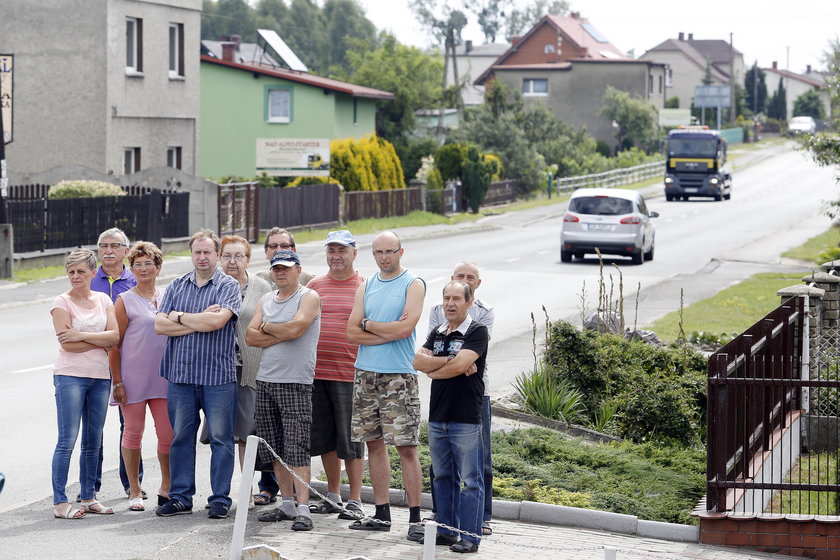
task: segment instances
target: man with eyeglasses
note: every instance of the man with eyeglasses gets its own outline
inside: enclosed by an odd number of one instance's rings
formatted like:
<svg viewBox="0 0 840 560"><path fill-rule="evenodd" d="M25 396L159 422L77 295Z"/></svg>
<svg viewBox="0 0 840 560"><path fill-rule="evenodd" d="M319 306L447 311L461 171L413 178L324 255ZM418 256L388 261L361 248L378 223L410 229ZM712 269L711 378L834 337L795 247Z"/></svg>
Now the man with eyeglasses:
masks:
<svg viewBox="0 0 840 560"><path fill-rule="evenodd" d="M347 336L351 342L359 344L353 395L352 432L354 441L363 441L367 444L376 511L374 515L352 522L350 529L370 531L390 531L391 521L389 504L390 466L386 444L395 446L400 456L403 482L409 505L409 524L420 523L421 472L417 446L419 442L420 408L417 371L413 367L416 325L422 312L426 283L400 265L404 251L395 232L385 231L373 238L372 251L379 271L360 286L355 295L353 308L347 324Z"/></svg>
<svg viewBox="0 0 840 560"><path fill-rule="evenodd" d="M116 227L103 231L100 235L98 241L98 257L101 264L91 281L90 290L105 293L115 303L120 294L129 290L136 285L136 281L129 267L125 266L124 262L129 248L129 240L123 231ZM119 452L119 476L125 492L129 494L129 482L122 454ZM103 449L101 445L95 485L95 492L100 492L102 476ZM120 442L121 444L124 428L124 422L121 409L117 406L120 420ZM139 472L139 479L142 485L143 475L143 465L141 457ZM146 493L142 492L143 498L146 499Z"/></svg>
<svg viewBox="0 0 840 560"><path fill-rule="evenodd" d="M288 231L282 228L275 226L267 231L264 245L266 260L270 262L275 254L279 251L286 250L296 252L296 247L293 235ZM306 286L315 275L302 269L300 272L299 282L301 286ZM272 289L278 289L269 271L258 271L256 275L265 280L271 285Z"/></svg>

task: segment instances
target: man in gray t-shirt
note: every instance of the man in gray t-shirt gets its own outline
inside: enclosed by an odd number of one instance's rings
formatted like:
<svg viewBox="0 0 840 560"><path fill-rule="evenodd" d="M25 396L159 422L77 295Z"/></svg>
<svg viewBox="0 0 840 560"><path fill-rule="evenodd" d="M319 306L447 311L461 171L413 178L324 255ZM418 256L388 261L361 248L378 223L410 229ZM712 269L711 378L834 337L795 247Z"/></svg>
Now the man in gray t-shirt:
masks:
<svg viewBox="0 0 840 560"><path fill-rule="evenodd" d="M280 250L271 258L271 274L278 289L263 296L246 333L246 344L262 348L259 371L256 378L257 392L255 415L257 435L265 440L291 470L303 480L310 481L310 435L312 418L311 399L316 353L320 330L320 299L317 293L299 284L301 267L298 255L294 251ZM279 483L282 499L281 506L258 517L260 521L293 520L291 528L296 531L310 531L313 527L309 507L309 491L306 485L292 476L285 466L279 462L265 445L260 445L257 460L259 465L271 464ZM294 504L295 494L298 500L298 508Z"/></svg>

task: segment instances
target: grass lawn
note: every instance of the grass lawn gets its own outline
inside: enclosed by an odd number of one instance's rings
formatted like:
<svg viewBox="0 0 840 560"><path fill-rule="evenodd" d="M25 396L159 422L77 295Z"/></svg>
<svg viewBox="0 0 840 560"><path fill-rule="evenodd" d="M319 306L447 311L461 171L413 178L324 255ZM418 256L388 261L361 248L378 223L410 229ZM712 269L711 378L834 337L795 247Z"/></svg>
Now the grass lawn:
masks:
<svg viewBox="0 0 840 560"><path fill-rule="evenodd" d="M792 249L782 254L783 257L803 260L821 264L826 261L820 255L824 254L830 249L840 247L840 228L836 228L832 227L822 234L812 238L802 245Z"/></svg>
<svg viewBox="0 0 840 560"><path fill-rule="evenodd" d="M716 334L731 333L741 333L779 305L781 299L775 294L779 289L802 283L801 278L808 274L807 269L800 273L759 273L738 284L729 287L706 299L687 306L683 311L683 329L687 335L694 331L699 331ZM679 309L664 316L646 328L656 333L663 341L675 341L679 335Z"/></svg>

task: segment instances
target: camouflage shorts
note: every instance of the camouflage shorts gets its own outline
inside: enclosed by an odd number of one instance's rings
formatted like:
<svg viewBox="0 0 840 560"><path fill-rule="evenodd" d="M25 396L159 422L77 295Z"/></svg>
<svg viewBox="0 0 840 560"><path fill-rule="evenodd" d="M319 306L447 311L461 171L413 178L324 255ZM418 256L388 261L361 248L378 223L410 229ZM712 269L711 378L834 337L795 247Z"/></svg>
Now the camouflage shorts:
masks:
<svg viewBox="0 0 840 560"><path fill-rule="evenodd" d="M351 427L353 441L366 441L382 439L389 445L402 446L415 446L419 444L420 404L417 374L383 373L356 370L353 391L353 407Z"/></svg>

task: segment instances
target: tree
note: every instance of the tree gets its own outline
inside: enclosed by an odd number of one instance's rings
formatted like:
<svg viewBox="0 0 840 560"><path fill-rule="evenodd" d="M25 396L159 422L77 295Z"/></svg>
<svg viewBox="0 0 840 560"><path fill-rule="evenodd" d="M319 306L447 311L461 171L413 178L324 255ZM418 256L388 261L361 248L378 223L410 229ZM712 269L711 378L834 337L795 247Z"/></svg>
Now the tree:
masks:
<svg viewBox="0 0 840 560"><path fill-rule="evenodd" d="M505 23L505 34L506 40L510 41L513 36L522 34L526 32L538 21L546 15L566 15L569 11L569 3L564 0L533 0L531 3L522 9L515 8L511 9Z"/></svg>
<svg viewBox="0 0 840 560"><path fill-rule="evenodd" d="M825 115L823 102L818 93L812 89L797 97L793 106L793 116L810 116L816 119L823 119Z"/></svg>
<svg viewBox="0 0 840 560"><path fill-rule="evenodd" d="M395 95L394 100L382 100L378 102L377 121L377 135L395 144L399 150L414 127L416 110L435 106L441 97L440 83L443 66L440 57L431 56L414 47L402 45L390 33L381 33L380 46L372 51L358 41L351 41L347 57L349 69L333 76L345 81L391 92Z"/></svg>
<svg viewBox="0 0 840 560"><path fill-rule="evenodd" d="M759 68L755 62L753 65L746 73L744 83L746 94L746 102L747 108L755 114L761 113L765 111L767 92L767 88L765 78L765 72Z"/></svg>
<svg viewBox="0 0 840 560"><path fill-rule="evenodd" d="M486 43L494 43L499 30L504 26L505 10L510 4L509 0L484 0L467 3L465 7L475 16L478 24L482 31Z"/></svg>
<svg viewBox="0 0 840 560"><path fill-rule="evenodd" d="M776 91L771 98L767 106L767 114L769 118L777 119L783 121L787 119L786 92L784 86L784 80L780 79L777 90Z"/></svg>
<svg viewBox="0 0 840 560"><path fill-rule="evenodd" d="M338 66L345 69L348 65L347 54L351 38L355 40L354 44L358 49L365 43L370 51L376 48L376 27L365 15L363 8L356 0L327 0L324 4L323 10L326 28L327 50L328 58L327 62L329 67Z"/></svg>
<svg viewBox="0 0 840 560"><path fill-rule="evenodd" d="M212 40L221 40L224 36L240 35L243 41L250 42L256 41L255 13L245 0L204 0L201 18L202 38Z"/></svg>
<svg viewBox="0 0 840 560"><path fill-rule="evenodd" d="M618 126L616 137L620 151L633 146L645 150L652 149L659 135L659 128L657 122L657 113L653 106L641 99L631 98L627 92L608 86L604 96L604 105L600 112L601 116L615 122Z"/></svg>

